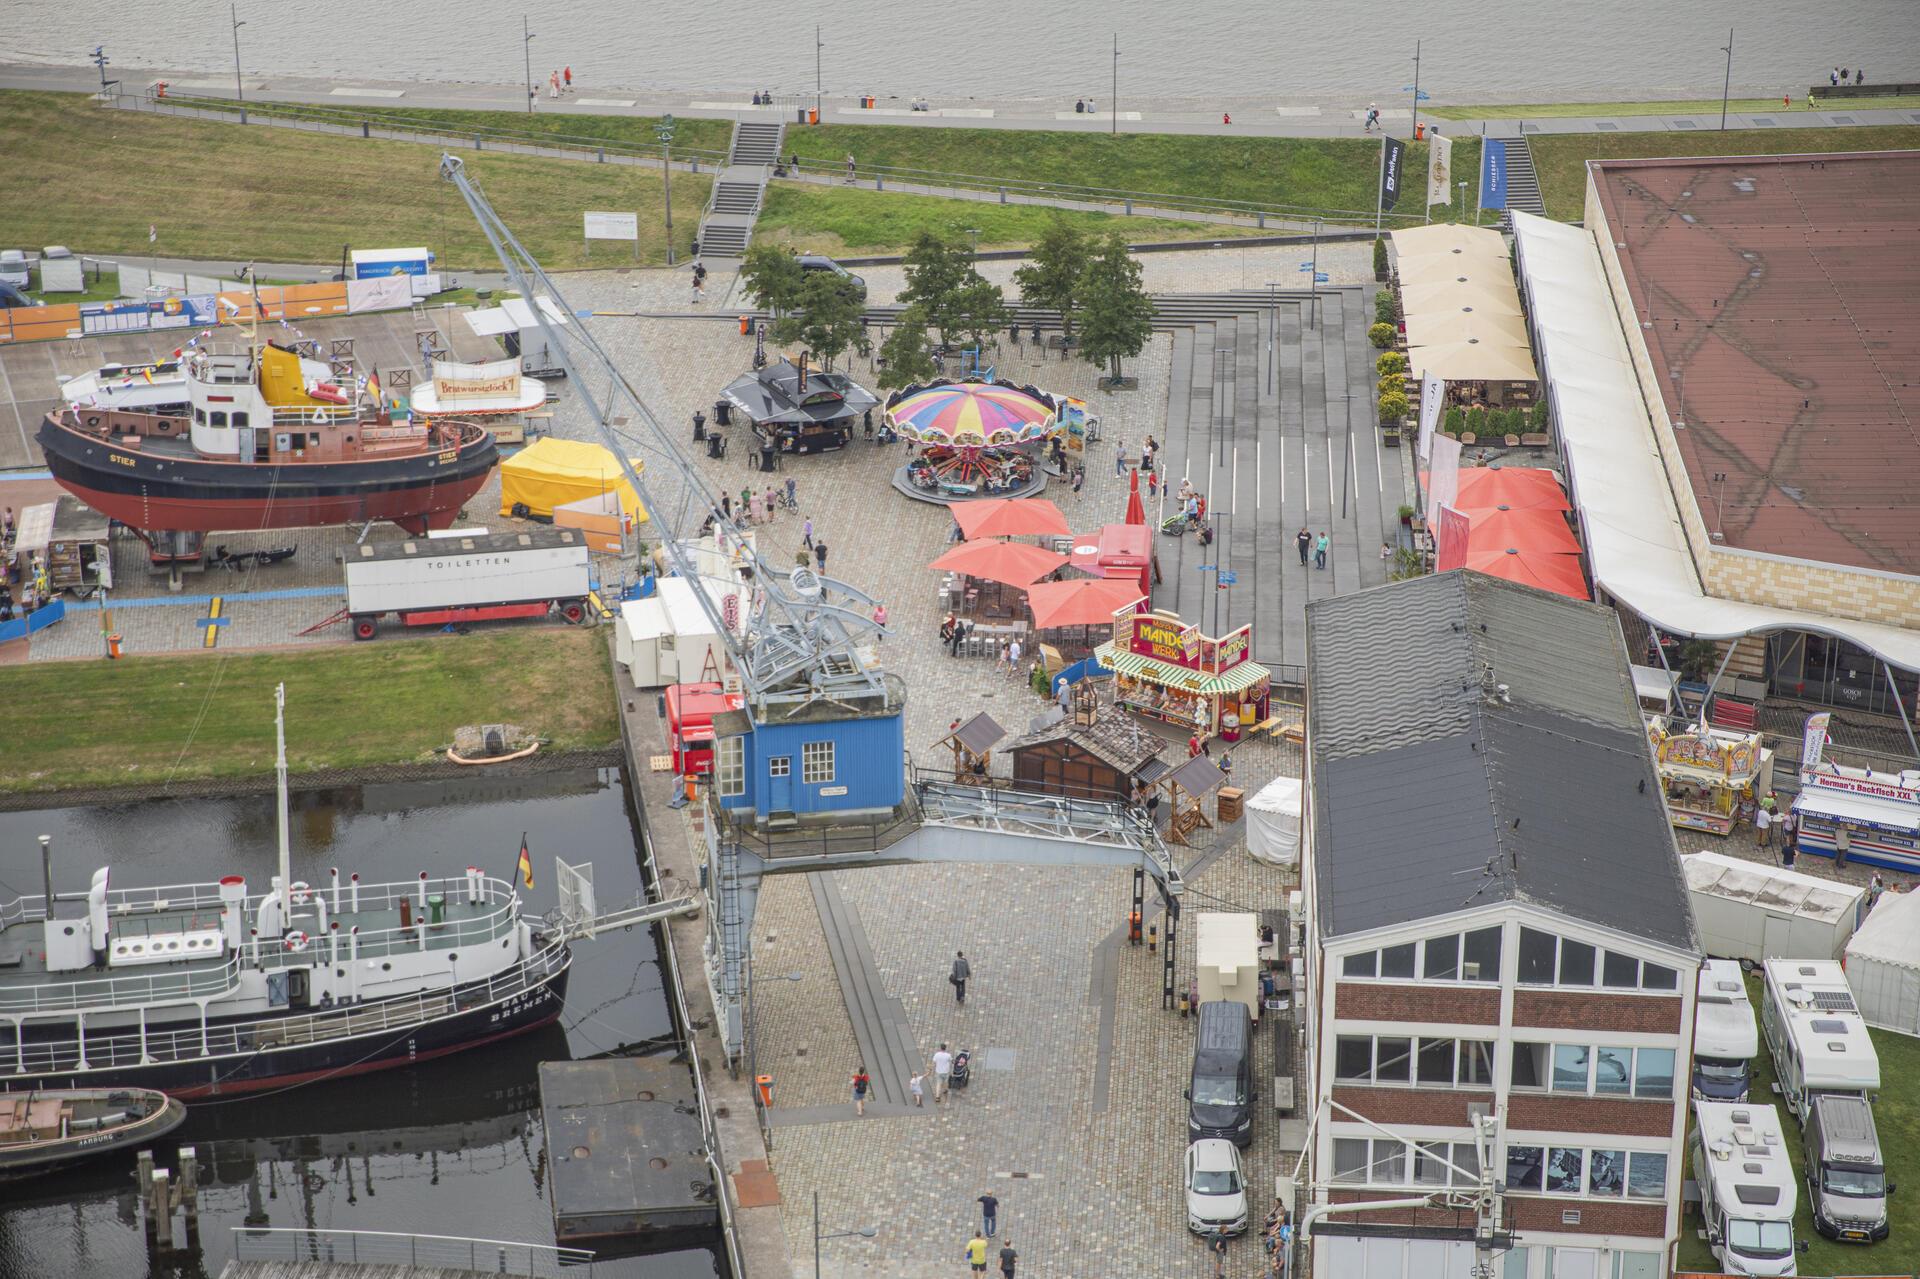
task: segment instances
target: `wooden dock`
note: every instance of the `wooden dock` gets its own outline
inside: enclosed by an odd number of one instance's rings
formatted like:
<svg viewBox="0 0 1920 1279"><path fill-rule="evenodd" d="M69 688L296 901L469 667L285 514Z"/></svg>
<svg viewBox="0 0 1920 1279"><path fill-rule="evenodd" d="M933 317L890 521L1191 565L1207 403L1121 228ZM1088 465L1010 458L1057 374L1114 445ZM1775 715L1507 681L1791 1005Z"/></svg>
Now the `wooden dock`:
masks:
<svg viewBox="0 0 1920 1279"><path fill-rule="evenodd" d="M550 1194L557 1240L566 1246L674 1230L712 1229L718 1225L717 1189L705 1152L696 1092L686 1064L671 1059L638 1057L542 1063L539 1068L541 1108L547 1141Z"/></svg>

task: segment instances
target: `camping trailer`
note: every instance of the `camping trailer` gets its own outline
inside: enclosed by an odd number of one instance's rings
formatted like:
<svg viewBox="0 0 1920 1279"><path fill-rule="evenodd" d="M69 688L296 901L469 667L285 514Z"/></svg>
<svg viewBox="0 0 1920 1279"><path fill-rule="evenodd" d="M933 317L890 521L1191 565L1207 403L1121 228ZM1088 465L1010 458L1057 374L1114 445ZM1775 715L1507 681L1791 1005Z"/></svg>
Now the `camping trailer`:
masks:
<svg viewBox="0 0 1920 1279"><path fill-rule="evenodd" d="M1728 1273L1755 1276L1791 1276L1797 1274L1797 1254L1804 1248L1792 1235L1798 1192L1778 1111L1771 1105L1694 1101L1696 1125L1691 1141L1693 1169L1701 1190L1701 1212L1714 1256Z"/></svg>
<svg viewBox="0 0 1920 1279"><path fill-rule="evenodd" d="M1252 913L1202 912L1196 915L1196 976L1200 1004L1226 1000L1245 1004L1252 1022L1257 1026L1261 1013L1259 970L1259 936L1258 917Z"/></svg>
<svg viewBox="0 0 1920 1279"><path fill-rule="evenodd" d="M1698 984L1691 1096L1700 1100L1743 1102L1748 1100L1751 1083L1750 1062L1759 1052L1758 1029L1741 968L1734 960L1710 959L1701 965Z"/></svg>
<svg viewBox="0 0 1920 1279"><path fill-rule="evenodd" d="M1783 1098L1796 1119L1805 1121L1812 1096L1825 1093L1862 1096L1871 1101L1881 1085L1878 1058L1839 962L1774 959L1764 963L1764 986L1761 1020Z"/></svg>

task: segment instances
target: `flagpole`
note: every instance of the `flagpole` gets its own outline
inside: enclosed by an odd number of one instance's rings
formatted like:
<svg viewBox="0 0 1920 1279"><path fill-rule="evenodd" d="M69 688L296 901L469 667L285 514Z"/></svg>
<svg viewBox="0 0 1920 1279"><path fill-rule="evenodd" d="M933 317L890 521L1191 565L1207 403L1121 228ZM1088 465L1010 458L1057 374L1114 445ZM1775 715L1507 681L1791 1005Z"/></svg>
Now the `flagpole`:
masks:
<svg viewBox="0 0 1920 1279"><path fill-rule="evenodd" d="M1388 142L1386 131L1383 127L1381 141L1380 173L1376 194L1376 212L1375 235L1376 241L1380 236L1383 216L1385 180L1387 168Z"/></svg>

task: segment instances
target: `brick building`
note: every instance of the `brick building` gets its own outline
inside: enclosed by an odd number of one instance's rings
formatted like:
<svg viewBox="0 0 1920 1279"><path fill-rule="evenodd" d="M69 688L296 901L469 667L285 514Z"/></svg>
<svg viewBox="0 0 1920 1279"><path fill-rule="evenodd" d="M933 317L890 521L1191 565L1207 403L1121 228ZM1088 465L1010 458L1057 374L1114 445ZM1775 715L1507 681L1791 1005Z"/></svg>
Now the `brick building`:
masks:
<svg viewBox="0 0 1920 1279"><path fill-rule="evenodd" d="M1307 807L1304 820L1309 1086L1315 1101L1310 1202L1319 1205L1427 1197L1431 1206L1325 1216L1311 1230L1315 1277L1466 1279L1475 1261L1473 1196L1484 1156L1500 1204L1494 1274L1503 1279L1655 1279L1666 1274L1679 1229L1687 1087L1699 950L1674 843L1635 698L1617 618L1606 609L1462 571L1315 602L1308 609ZM1493 1116L1484 1145L1475 1139L1480 1115Z"/></svg>

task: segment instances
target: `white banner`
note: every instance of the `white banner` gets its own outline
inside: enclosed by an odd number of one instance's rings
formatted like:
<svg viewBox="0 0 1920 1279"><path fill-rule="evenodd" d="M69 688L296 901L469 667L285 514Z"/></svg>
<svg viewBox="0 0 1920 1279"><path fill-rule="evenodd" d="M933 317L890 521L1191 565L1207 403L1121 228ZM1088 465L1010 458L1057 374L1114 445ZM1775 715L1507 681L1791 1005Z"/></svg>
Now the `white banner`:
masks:
<svg viewBox="0 0 1920 1279"><path fill-rule="evenodd" d="M1451 203L1453 196L1451 173L1451 139L1436 133L1429 133L1429 164L1427 204Z"/></svg>
<svg viewBox="0 0 1920 1279"><path fill-rule="evenodd" d="M1431 445L1444 406L1445 382L1435 375L1425 374L1422 381L1420 404L1420 422L1418 442L1418 457L1423 463L1431 459Z"/></svg>
<svg viewBox="0 0 1920 1279"><path fill-rule="evenodd" d="M585 239L636 241L638 237L637 222L637 213L627 212L585 212L583 216Z"/></svg>
<svg viewBox="0 0 1920 1279"><path fill-rule="evenodd" d="M433 370L433 383L436 395L443 403L467 398L509 396L517 394L520 388L521 361L515 358L478 364L468 364L435 360Z"/></svg>
<svg viewBox="0 0 1920 1279"><path fill-rule="evenodd" d="M1437 524L1441 507L1457 505L1458 473L1462 447L1459 441L1448 435L1436 435L1432 442L1432 461L1426 498L1426 512L1429 525Z"/></svg>
<svg viewBox="0 0 1920 1279"><path fill-rule="evenodd" d="M353 314L370 311L408 308L412 305L413 297L409 276L397 275L346 281L348 313Z"/></svg>
<svg viewBox="0 0 1920 1279"><path fill-rule="evenodd" d="M1831 718L1830 712L1821 712L1809 716L1804 726L1803 749L1801 768L1803 772L1813 772L1821 766Z"/></svg>

